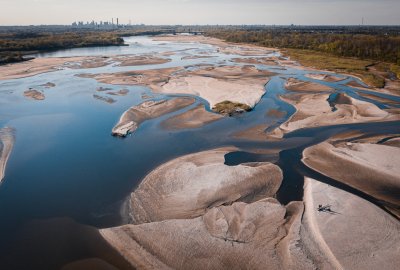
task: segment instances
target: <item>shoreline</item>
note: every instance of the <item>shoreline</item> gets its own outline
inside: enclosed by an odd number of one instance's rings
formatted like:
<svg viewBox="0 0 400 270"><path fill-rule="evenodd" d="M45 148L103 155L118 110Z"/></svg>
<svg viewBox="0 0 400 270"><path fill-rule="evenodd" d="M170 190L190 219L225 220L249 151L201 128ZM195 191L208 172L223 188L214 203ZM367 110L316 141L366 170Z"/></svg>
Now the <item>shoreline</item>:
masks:
<svg viewBox="0 0 400 270"><path fill-rule="evenodd" d="M0 186L4 178L7 164L7 162L11 154L15 140L15 130L12 128L7 127L3 128L0 128Z"/></svg>

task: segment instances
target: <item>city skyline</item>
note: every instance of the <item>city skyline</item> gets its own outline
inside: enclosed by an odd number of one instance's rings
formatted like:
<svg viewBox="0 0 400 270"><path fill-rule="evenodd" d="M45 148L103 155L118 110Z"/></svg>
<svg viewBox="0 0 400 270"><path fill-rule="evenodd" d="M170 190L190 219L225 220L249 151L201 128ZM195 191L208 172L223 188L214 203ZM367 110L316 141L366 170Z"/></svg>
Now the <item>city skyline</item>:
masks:
<svg viewBox="0 0 400 270"><path fill-rule="evenodd" d="M352 0L348 1L340 0L307 0L303 1L285 0L280 1L260 0L249 0L245 2L237 0L219 0L215 1L207 0L160 0L138 1L120 0L114 1L96 0L88 0L84 2L75 0L36 0L32 1L24 0L0 0L0 25L25 25L58 24L68 25L76 21L106 21L119 17L119 24L146 24L150 25L203 24L243 24L288 25L292 24L301 25L358 25L363 23L367 25L400 25L400 19L398 12L400 5L400 1L392 0L375 1L369 0Z"/></svg>

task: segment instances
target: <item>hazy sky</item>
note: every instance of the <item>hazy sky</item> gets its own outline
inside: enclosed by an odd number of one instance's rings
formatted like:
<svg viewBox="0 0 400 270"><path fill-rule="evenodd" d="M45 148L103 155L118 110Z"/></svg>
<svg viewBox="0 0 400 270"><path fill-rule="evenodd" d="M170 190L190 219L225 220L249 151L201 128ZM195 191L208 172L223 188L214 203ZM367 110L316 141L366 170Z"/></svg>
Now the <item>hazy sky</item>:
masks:
<svg viewBox="0 0 400 270"><path fill-rule="evenodd" d="M128 23L130 19L133 24L141 23L152 24L282 24L360 24L363 16L366 24L400 24L400 0L282 0L278 1L266 0L113 0L0 0L0 25L56 24L69 24L74 21L109 20L118 16L121 23Z"/></svg>

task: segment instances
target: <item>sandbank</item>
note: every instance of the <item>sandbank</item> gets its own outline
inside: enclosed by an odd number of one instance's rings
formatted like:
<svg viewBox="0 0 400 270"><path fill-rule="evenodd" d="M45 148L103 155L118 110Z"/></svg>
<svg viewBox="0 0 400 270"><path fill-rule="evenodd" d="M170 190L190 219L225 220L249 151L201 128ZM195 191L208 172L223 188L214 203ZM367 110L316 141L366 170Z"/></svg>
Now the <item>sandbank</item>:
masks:
<svg viewBox="0 0 400 270"><path fill-rule="evenodd" d="M7 163L9 157L13 148L13 147L15 140L15 130L11 128L6 127L4 128L0 128L0 185L4 177Z"/></svg>
<svg viewBox="0 0 400 270"><path fill-rule="evenodd" d="M172 117L162 122L161 125L164 128L168 130L173 130L188 129L199 128L205 125L216 121L222 118L222 116L218 114L213 113L206 111L204 105L199 105L183 113Z"/></svg>
<svg viewBox="0 0 400 270"><path fill-rule="evenodd" d="M305 92L303 91L310 92L321 92L332 91L333 89L331 87L317 83L304 81L293 78L288 78L285 84L285 88L288 90L293 91Z"/></svg>
<svg viewBox="0 0 400 270"><path fill-rule="evenodd" d="M31 88L28 90L24 91L24 93L23 93L25 97L35 100L43 100L45 99L45 95L41 92L37 90Z"/></svg>
<svg viewBox="0 0 400 270"><path fill-rule="evenodd" d="M325 142L308 148L303 153L303 163L309 167L327 176L351 186L368 194L380 201L391 211L400 217L400 197L397 195L400 194L400 148L381 144L361 143L348 143L335 146L329 142Z"/></svg>
<svg viewBox="0 0 400 270"><path fill-rule="evenodd" d="M139 126L143 122L150 119L156 118L162 115L176 111L188 106L194 103L196 99L185 97L180 97L167 100L166 99L155 101L146 101L136 106L131 107L131 108L124 112L119 121L112 130L112 135L124 137L130 133L134 132Z"/></svg>

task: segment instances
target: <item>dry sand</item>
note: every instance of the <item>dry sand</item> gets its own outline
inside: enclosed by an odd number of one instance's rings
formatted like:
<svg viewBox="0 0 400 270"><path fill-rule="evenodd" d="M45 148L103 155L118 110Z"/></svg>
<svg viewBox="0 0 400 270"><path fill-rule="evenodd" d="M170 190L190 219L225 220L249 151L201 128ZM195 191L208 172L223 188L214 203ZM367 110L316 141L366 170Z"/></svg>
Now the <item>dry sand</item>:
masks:
<svg viewBox="0 0 400 270"><path fill-rule="evenodd" d="M194 108L187 111L181 114L172 117L166 120L161 123L162 127L168 130L173 130L188 129L199 128L205 125L216 121L224 117L220 115L206 111L204 105L200 104Z"/></svg>
<svg viewBox="0 0 400 270"><path fill-rule="evenodd" d="M291 94L281 98L285 101L295 106L297 111L290 117L288 121L283 124L270 135L276 134L278 137L285 133L299 129L336 124L359 123L364 122L385 121L400 120L400 115L387 112L378 108L374 104L358 100L344 94L339 94L335 106L336 110L333 111L327 100L329 96L328 94Z"/></svg>
<svg viewBox="0 0 400 270"><path fill-rule="evenodd" d="M305 211L302 222L301 237L310 257L320 269L397 269L400 262L400 224L396 219L369 202L349 193L306 177L304 195ZM321 212L317 210L318 205L331 205L331 211Z"/></svg>
<svg viewBox="0 0 400 270"><path fill-rule="evenodd" d="M195 71L190 72L172 77L166 84L162 86L161 91L165 93L169 93L190 94L197 95L207 100L212 108L217 104L224 101L236 102L253 107L257 104L265 92L265 85L269 80L269 76L274 74L267 71L261 71L252 66L221 66L219 67L211 67L201 68Z"/></svg>
<svg viewBox="0 0 400 270"><path fill-rule="evenodd" d="M228 153L228 149L221 149L197 153L178 158L164 164L154 170L143 180L139 186L131 195L131 219L136 224L180 218L180 219L197 217L205 213L207 209L241 200L252 201L256 198L273 196L280 186L282 179L282 173L278 166L268 163L260 163L248 165L228 166L224 164L224 155Z"/></svg>
<svg viewBox="0 0 400 270"><path fill-rule="evenodd" d="M232 59L232 61L237 63L254 64L258 64L263 65L274 66L278 65L277 61L274 58L270 57L260 57L258 58L252 57L250 58L236 58Z"/></svg>
<svg viewBox="0 0 400 270"><path fill-rule="evenodd" d="M71 58L37 58L32 60L0 66L0 80L16 79L20 78L33 76L39 74L58 70L64 68L64 64L70 61L79 61L85 58L82 57L75 57Z"/></svg>
<svg viewBox="0 0 400 270"><path fill-rule="evenodd" d="M24 96L31 99L36 100L43 100L45 99L45 95L41 92L37 90L31 88L28 90L24 91Z"/></svg>
<svg viewBox="0 0 400 270"><path fill-rule="evenodd" d="M95 79L99 82L108 84L121 85L139 85L146 86L150 87L153 91L161 91L161 86L168 82L171 75L183 68L163 68L165 69L148 70L134 71L115 73L88 74L82 74L76 75L83 78L91 78Z"/></svg>
<svg viewBox="0 0 400 270"><path fill-rule="evenodd" d="M137 269L280 269L284 266L295 266L290 269L314 269L304 253L298 252L294 257L292 251L295 245L292 234L287 236L287 228L296 236L296 228L291 231L291 224L298 225L298 214L292 211L302 212L302 203L297 202L289 204L290 212L273 199L265 199L249 204L241 202L226 206L221 206L210 209L207 213L200 217L192 219L170 220L138 225L128 225L120 227L100 230L101 235Z"/></svg>
<svg viewBox="0 0 400 270"><path fill-rule="evenodd" d="M321 173L364 192L372 196L380 201L390 210L400 217L400 149L397 147L377 144L361 143L348 143L339 147L333 146L330 142L325 142L306 149L303 154L303 163L309 167Z"/></svg>
<svg viewBox="0 0 400 270"><path fill-rule="evenodd" d="M291 91L306 92L322 92L331 91L334 89L330 87L320 84L317 83L304 81L293 78L289 78L286 83L285 86L286 89Z"/></svg>
<svg viewBox="0 0 400 270"><path fill-rule="evenodd" d="M306 74L305 77L317 80L319 80L327 82L339 82L344 80L348 78L346 77L342 77L326 74Z"/></svg>
<svg viewBox="0 0 400 270"><path fill-rule="evenodd" d="M195 99L186 97L182 97L178 98L174 98L169 100L149 101L144 102L136 106L134 106L129 109L121 116L119 121L116 125L112 130L112 135L124 137L130 133L134 132L142 122L151 119L156 118L162 115L179 110L192 104L195 102Z"/></svg>
<svg viewBox="0 0 400 270"><path fill-rule="evenodd" d="M0 185L5 175L5 171L8 159L10 155L14 144L15 138L15 130L11 128L6 127L4 128L0 128Z"/></svg>
<svg viewBox="0 0 400 270"><path fill-rule="evenodd" d="M133 55L122 55L120 56L116 56L111 59L115 62L119 62L118 66L131 66L150 65L163 64L171 61L171 59L164 58L146 55L139 56Z"/></svg>
<svg viewBox="0 0 400 270"><path fill-rule="evenodd" d="M229 43L217 38L206 37L201 35L165 35L153 37L153 40L158 41L178 42L187 43L200 43L213 45L217 47L219 52L227 54L235 54L245 56L264 56L272 52L278 51L276 50L278 49L262 47L254 45L244 44L239 44Z"/></svg>
<svg viewBox="0 0 400 270"><path fill-rule="evenodd" d="M232 136L235 138L250 140L255 141L265 141L269 139L269 137L265 131L265 130L270 126L265 124L261 124L252 127L245 130L234 133Z"/></svg>

